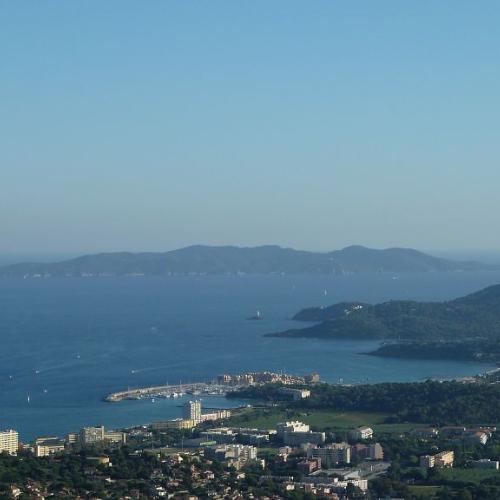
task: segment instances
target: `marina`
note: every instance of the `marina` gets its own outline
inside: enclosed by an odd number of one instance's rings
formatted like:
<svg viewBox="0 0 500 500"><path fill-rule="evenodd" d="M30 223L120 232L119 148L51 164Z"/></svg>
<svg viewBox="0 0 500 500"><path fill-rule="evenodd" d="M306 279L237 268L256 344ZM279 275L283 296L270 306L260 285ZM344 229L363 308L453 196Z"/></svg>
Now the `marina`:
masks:
<svg viewBox="0 0 500 500"><path fill-rule="evenodd" d="M155 398L177 398L189 394L196 396L201 394L216 395L224 395L230 390L234 390L234 388L230 388L226 386L203 382L192 383L173 385L164 385L130 389L109 394L103 399L107 402L118 402L124 400L137 400L150 399L154 402Z"/></svg>
<svg viewBox="0 0 500 500"><path fill-rule="evenodd" d="M150 399L154 402L156 398L175 398L180 397L186 394L191 394L197 396L201 394L216 395L224 395L228 392L249 385L260 385L268 383L301 384L308 382L319 382L319 375L315 372L304 377L282 373L277 373L265 371L262 372L248 372L240 374L222 374L217 377L217 381L209 382L202 382L173 385L166 384L159 386L154 386L130 389L123 391L111 393L103 399L108 402L118 402L124 400L135 400Z"/></svg>

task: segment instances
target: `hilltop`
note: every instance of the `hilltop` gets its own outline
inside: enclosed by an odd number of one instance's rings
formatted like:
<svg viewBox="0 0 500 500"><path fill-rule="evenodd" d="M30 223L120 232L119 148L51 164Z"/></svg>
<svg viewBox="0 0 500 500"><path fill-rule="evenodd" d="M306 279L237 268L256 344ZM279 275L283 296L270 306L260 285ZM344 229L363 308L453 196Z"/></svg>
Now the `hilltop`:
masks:
<svg viewBox="0 0 500 500"><path fill-rule="evenodd" d="M372 249L361 246L352 246L329 252L313 252L296 250L272 245L255 247L221 246L217 247L198 245L166 252L146 252L138 253L122 252L93 254L53 263L21 263L0 267L0 277L120 276L129 275L164 276L172 275L209 274L342 274L369 272L393 272L468 271L493 269L496 267L476 262L459 262L436 257L411 249L400 248Z"/></svg>
<svg viewBox="0 0 500 500"><path fill-rule="evenodd" d="M373 305L357 302L345 302L324 308L308 308L297 313L294 319L301 321L318 321L320 322L310 327L269 334L271 336L286 337L297 337L367 339L396 339L416 341L429 340L451 340L481 338L500 339L500 285L496 285L458 299L442 302L421 302L396 300Z"/></svg>

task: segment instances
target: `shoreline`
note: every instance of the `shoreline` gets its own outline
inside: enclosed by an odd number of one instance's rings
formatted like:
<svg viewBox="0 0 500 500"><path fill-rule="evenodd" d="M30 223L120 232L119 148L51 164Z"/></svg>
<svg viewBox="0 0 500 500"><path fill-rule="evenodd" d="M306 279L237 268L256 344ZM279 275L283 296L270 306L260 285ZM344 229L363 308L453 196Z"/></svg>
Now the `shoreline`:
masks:
<svg viewBox="0 0 500 500"><path fill-rule="evenodd" d="M125 400L136 400L160 398L175 398L187 394L191 394L195 396L202 394L217 395L224 395L228 392L228 388L220 385L204 382L191 383L172 385L167 385L149 386L110 393L103 398L104 401L113 403Z"/></svg>
<svg viewBox="0 0 500 500"><path fill-rule="evenodd" d="M203 382L190 383L173 385L148 386L110 393L103 397L103 401L108 402L115 403L127 400L139 400L160 398L176 398L189 394L194 396L209 395L217 395L226 397L229 394L249 385L238 385L230 386L213 383ZM443 378L432 378L429 380L445 381L468 382L476 382L484 378L500 373L500 364L496 367L475 375ZM364 385L363 382L343 383L321 381L329 385L351 386L358 385ZM422 383L426 380L416 380L415 383ZM380 384L385 382L374 382L372 385ZM359 353L367 355L377 355L370 353ZM392 382L395 383L405 383L403 382Z"/></svg>

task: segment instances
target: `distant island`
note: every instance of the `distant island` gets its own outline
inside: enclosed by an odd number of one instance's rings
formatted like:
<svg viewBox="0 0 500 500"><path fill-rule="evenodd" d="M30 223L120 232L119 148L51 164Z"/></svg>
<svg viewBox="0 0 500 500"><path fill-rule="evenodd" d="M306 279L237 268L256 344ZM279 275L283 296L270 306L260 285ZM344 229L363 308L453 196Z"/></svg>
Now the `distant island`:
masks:
<svg viewBox="0 0 500 500"><path fill-rule="evenodd" d="M294 319L301 321L320 322L311 326L267 335L278 337L302 337L332 339L388 339L418 342L425 341L447 341L487 339L500 340L500 285L495 285L458 299L442 302L423 302L396 300L373 305L357 302L344 302L328 307L309 308L298 312ZM381 353L394 352L395 348L387 346Z"/></svg>
<svg viewBox="0 0 500 500"><path fill-rule="evenodd" d="M93 254L53 263L21 263L0 267L0 277L42 278L53 277L154 276L190 275L287 274L332 274L337 275L368 272L386 272L390 273L448 271L473 271L498 269L498 267L477 262L460 262L436 257L411 249L402 248L372 249L361 246L349 246L340 250L322 253L296 250L277 246L242 247L228 246L217 247L198 245L161 253L136 253L122 252Z"/></svg>

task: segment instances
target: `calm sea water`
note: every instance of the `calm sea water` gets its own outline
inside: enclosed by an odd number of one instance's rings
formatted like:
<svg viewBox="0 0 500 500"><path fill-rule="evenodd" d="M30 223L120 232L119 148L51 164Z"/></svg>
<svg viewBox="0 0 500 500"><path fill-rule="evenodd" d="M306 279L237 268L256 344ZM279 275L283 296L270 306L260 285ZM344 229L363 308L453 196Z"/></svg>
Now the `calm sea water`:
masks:
<svg viewBox="0 0 500 500"><path fill-rule="evenodd" d="M0 428L17 428L25 441L41 434L61 435L84 425L102 424L110 428L140 424L180 416L180 400L141 401L112 404L101 401L105 394L130 387L211 379L221 372L239 372L253 370L280 370L297 374L318 371L323 379L334 382L341 378L344 382L413 381L433 377L444 378L476 374L492 368L484 364L443 361L403 361L364 356L360 354L376 347L377 342L331 341L267 338L264 333L300 326L288 318L304 306L331 304L341 300L381 301L391 299L441 300L460 296L500 281L500 272L440 273L392 275L380 274L337 277L323 276L243 276L21 280L0 280ZM208 408L234 405L222 397L207 397L204 403ZM262 322L245 320L259 309L265 318Z"/></svg>

